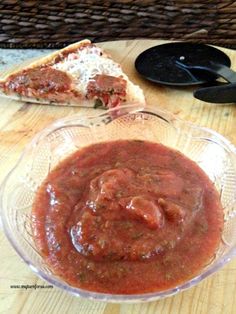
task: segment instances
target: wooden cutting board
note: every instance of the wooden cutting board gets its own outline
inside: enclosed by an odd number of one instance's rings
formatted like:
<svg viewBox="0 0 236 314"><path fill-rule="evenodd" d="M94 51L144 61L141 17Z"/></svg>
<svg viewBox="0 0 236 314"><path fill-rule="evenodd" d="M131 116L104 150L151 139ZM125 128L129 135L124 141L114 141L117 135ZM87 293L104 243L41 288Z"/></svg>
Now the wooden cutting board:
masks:
<svg viewBox="0 0 236 314"><path fill-rule="evenodd" d="M37 277L23 262L9 244L1 230L0 233L0 255L1 259L0 276L0 313L75 313L118 314L139 313L152 314L156 313L169 314L183 314L187 313L196 314L235 314L236 302L236 260L231 262L218 272L195 287L178 295L167 299L145 304L123 305L89 301L71 296L56 288L50 289L12 289L10 285L25 284L31 285L36 284L46 285L47 283ZM203 126L211 128L222 134L236 145L236 105L216 105L202 102L193 98L192 93L195 88L172 88L160 86L146 81L139 77L134 68L134 59L145 49L164 42L157 40L131 40L127 41L106 42L99 45L108 51L114 59L121 64L123 69L134 83L139 84L143 89L149 106L156 107L169 111L181 118ZM91 109L28 104L0 97L0 182L16 162L25 146L34 136L38 132L55 120L75 113L85 115L94 114L96 109ZM236 71L236 51L220 48L230 56L232 63L232 68Z"/></svg>

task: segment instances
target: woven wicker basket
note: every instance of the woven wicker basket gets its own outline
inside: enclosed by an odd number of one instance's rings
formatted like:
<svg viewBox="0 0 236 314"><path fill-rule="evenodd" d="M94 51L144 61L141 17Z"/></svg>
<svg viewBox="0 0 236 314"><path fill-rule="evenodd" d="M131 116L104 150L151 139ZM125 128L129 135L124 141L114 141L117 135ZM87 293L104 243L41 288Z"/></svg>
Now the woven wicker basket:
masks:
<svg viewBox="0 0 236 314"><path fill-rule="evenodd" d="M154 38L186 40L197 42L204 42L236 48L236 1L222 0L210 1L204 0L200 1L192 0L167 1L163 0L156 1L152 0L109 0L99 1L87 0L83 1L75 0L60 0L42 1L27 0L23 1L17 0L1 0L0 5L0 47L48 47L52 48L61 47L84 38L88 38L94 41L101 41L136 38Z"/></svg>

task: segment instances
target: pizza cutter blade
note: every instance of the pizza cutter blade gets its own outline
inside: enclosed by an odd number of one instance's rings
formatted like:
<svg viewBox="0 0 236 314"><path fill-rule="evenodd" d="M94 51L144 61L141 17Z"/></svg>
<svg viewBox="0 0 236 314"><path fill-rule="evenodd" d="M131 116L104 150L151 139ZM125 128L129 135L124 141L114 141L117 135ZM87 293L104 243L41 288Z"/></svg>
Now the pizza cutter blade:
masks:
<svg viewBox="0 0 236 314"><path fill-rule="evenodd" d="M210 74L220 77L231 83L236 83L236 72L232 70L227 66L213 62L209 60L203 63L198 62L193 63L189 63L187 59L187 61L181 61L177 60L176 62L178 65L191 71L198 71L202 72L203 71Z"/></svg>
<svg viewBox="0 0 236 314"><path fill-rule="evenodd" d="M194 92L194 97L201 100L208 102L219 103L232 103L236 102L236 72L224 65L212 62L211 60L205 60L204 63L200 63L187 60L180 61L176 61L178 65L179 65L191 71L195 70L198 71L203 71L207 73L213 74L226 80L229 83L218 86L213 86L199 89Z"/></svg>
<svg viewBox="0 0 236 314"><path fill-rule="evenodd" d="M194 62L203 63L207 60L210 60L215 63L230 67L231 63L230 58L225 53L218 49L208 45L182 42L177 42L173 43L169 43L155 46L144 51L135 59L135 68L141 76L150 81L164 85L175 86L185 86L201 84L209 82L214 82L217 78L219 76L208 72L190 70L179 65L176 61L187 60Z"/></svg>

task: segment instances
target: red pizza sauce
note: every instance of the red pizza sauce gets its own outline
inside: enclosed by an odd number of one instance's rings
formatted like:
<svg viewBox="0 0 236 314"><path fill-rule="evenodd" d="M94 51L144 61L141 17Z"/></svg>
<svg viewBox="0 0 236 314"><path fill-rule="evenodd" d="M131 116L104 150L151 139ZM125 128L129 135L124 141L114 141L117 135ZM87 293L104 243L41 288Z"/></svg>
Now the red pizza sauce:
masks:
<svg viewBox="0 0 236 314"><path fill-rule="evenodd" d="M96 144L81 149L61 162L48 176L37 192L33 207L33 233L38 250L54 273L73 286L93 291L116 294L131 294L152 292L171 288L184 282L196 275L211 261L220 243L223 224L223 211L217 191L206 175L195 163L176 151L159 144L136 140L122 140Z"/></svg>
<svg viewBox="0 0 236 314"><path fill-rule="evenodd" d="M23 71L21 75L17 73L12 75L9 80L6 84L5 88L27 96L27 90L29 89L34 91L42 97L44 94L47 95L51 92L63 92L68 91L71 87L72 81L70 77L66 73L51 67L37 67L33 68L30 68Z"/></svg>

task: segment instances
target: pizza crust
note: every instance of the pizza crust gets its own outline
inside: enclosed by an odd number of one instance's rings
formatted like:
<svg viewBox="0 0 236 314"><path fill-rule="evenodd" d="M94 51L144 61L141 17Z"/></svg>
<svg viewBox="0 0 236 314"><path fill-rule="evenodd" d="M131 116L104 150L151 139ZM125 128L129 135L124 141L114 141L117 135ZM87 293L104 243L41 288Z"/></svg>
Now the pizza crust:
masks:
<svg viewBox="0 0 236 314"><path fill-rule="evenodd" d="M82 100L78 103L75 103L70 101L66 102L57 102L51 101L41 98L37 98L23 96L16 93L9 94L5 94L4 92L0 90L0 96L6 98L24 102L39 104L44 105L64 106L77 107L86 107L93 108L94 106L94 100L86 100L80 99Z"/></svg>

